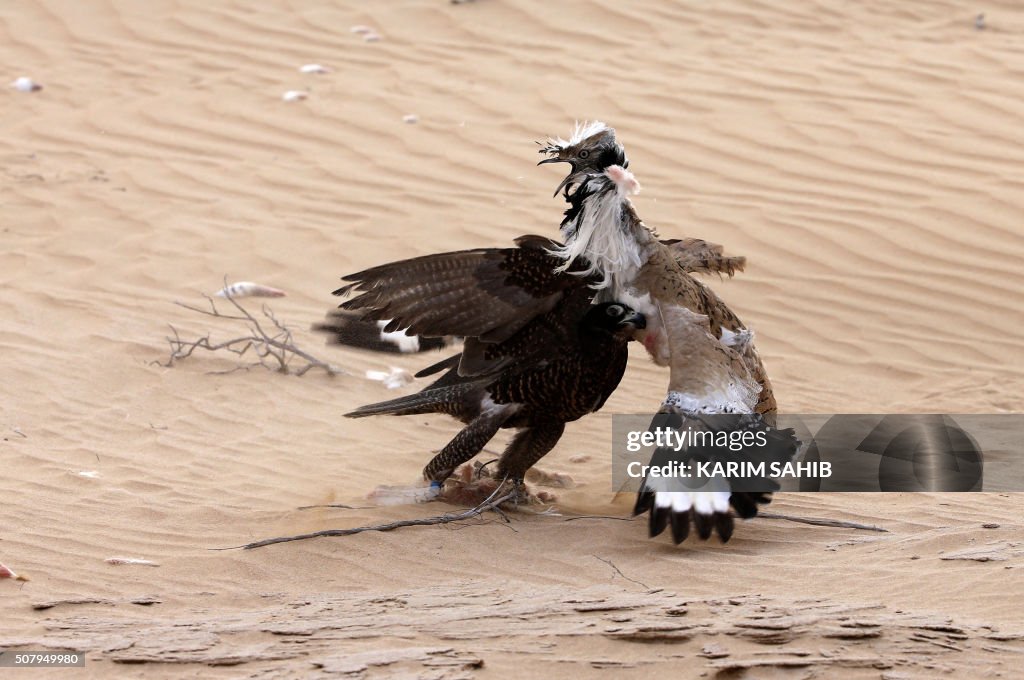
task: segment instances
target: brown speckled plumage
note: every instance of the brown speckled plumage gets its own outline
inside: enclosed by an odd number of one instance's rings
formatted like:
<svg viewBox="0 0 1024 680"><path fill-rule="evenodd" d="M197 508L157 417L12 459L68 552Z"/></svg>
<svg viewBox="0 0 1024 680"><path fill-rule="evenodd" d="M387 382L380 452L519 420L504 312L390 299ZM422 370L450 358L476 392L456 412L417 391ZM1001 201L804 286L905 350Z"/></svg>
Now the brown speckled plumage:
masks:
<svg viewBox="0 0 1024 680"><path fill-rule="evenodd" d="M649 254L645 264L640 270L634 284L637 292L648 293L661 306L676 306L684 308L698 315L706 316L708 333L721 341L723 329L736 333L747 331L746 326L724 301L707 285L690 274L679 260L678 250L669 245L656 241L649 244L646 249ZM777 408L772 387L765 368L753 342L745 342L742 346L733 348L714 347L731 356L722 357L726 363L739 359L743 369L760 388L752 411L763 414L774 413ZM634 222L638 230L644 227L630 204L624 211L624 218ZM670 380L669 390L683 389L674 375ZM684 379L690 368L684 365L678 368ZM683 355L687 351L685 347L678 352Z"/></svg>
<svg viewBox="0 0 1024 680"><path fill-rule="evenodd" d="M605 290L598 296L627 300L647 315L650 324L643 343L657 363L671 367L668 393L660 411L668 416L720 413L748 414L764 427L773 419L776 403L770 381L753 342L753 336L736 315L707 285L690 275L695 272L732 273L746 262L723 257L720 248L693 240L662 242L639 218L628 196L640 189L612 129L598 122L578 127L571 141L548 144L542 151L550 157L543 162L568 162L573 169L559 186L570 205L562 222L566 258L582 257L595 264L597 270L612 274L604 277ZM675 542L684 539L693 520L702 539L709 536L713 526L724 541L732 534L732 519L720 496L699 493L654 491L645 481L634 512L651 511L650 534L655 537L671 522ZM757 504L769 500L770 494L725 494L729 504L744 517L755 515Z"/></svg>

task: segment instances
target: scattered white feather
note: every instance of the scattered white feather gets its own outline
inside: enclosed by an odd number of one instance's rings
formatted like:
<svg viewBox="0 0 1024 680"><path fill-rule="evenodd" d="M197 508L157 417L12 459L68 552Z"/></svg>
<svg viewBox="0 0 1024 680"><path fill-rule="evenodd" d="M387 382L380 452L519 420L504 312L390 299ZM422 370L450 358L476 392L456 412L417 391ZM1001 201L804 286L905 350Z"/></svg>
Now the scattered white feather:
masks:
<svg viewBox="0 0 1024 680"><path fill-rule="evenodd" d="M576 121L575 128L570 140L570 145L574 145L600 132L610 129L606 124L597 120L592 121Z"/></svg>
<svg viewBox="0 0 1024 680"><path fill-rule="evenodd" d="M121 557L114 556L106 559L105 562L112 565L133 565L157 567L160 565L153 561L141 558Z"/></svg>
<svg viewBox="0 0 1024 680"><path fill-rule="evenodd" d="M304 100L308 98L308 92L297 90L290 90L285 92L282 96L283 102L295 102Z"/></svg>
<svg viewBox="0 0 1024 680"><path fill-rule="evenodd" d="M382 36L380 34L371 31L363 34L363 39L367 42L376 42L381 40Z"/></svg>
<svg viewBox="0 0 1024 680"><path fill-rule="evenodd" d="M368 26L364 25L353 25L350 29L351 32L355 34L363 35L374 32L372 28Z"/></svg>
<svg viewBox="0 0 1024 680"><path fill-rule="evenodd" d="M379 486L367 495L368 499L379 505L401 505L421 503L433 500L440 495L441 487L429 486Z"/></svg>
<svg viewBox="0 0 1024 680"><path fill-rule="evenodd" d="M93 479L97 478L101 475L98 471L92 470L84 470L76 473L77 476Z"/></svg>
<svg viewBox="0 0 1024 680"><path fill-rule="evenodd" d="M21 92L34 92L42 89L42 85L27 76L20 76L11 83L11 87Z"/></svg>
<svg viewBox="0 0 1024 680"><path fill-rule="evenodd" d="M230 297L234 298L239 297L282 297L287 294L282 290L247 281L233 283L216 292L213 296L223 298Z"/></svg>
<svg viewBox="0 0 1024 680"><path fill-rule="evenodd" d="M20 576L4 564L0 563L0 579L10 578L16 580L25 581L30 580L24 576Z"/></svg>
<svg viewBox="0 0 1024 680"><path fill-rule="evenodd" d="M419 122L419 116L411 113L403 116L403 122L410 124L415 124Z"/></svg>
<svg viewBox="0 0 1024 680"><path fill-rule="evenodd" d="M366 370L366 377L367 379L383 383L386 388L391 389L397 389L412 382L414 378L412 374L403 369L391 366L389 371L382 371Z"/></svg>
<svg viewBox="0 0 1024 680"><path fill-rule="evenodd" d="M331 69L319 64L313 63L302 65L299 69L300 73L311 74L323 74L330 73Z"/></svg>

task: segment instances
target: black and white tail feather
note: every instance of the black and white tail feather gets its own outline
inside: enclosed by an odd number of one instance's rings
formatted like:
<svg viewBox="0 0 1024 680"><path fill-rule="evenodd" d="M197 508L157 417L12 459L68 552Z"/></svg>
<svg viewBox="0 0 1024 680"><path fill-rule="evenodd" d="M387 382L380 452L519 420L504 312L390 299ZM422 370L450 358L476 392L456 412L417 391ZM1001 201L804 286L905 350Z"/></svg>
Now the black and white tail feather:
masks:
<svg viewBox="0 0 1024 680"><path fill-rule="evenodd" d="M721 477L695 481L694 485L703 482L702 486L690 489L678 479L648 477L642 483L633 512L635 516L649 511L649 534L653 539L670 527L673 542L678 545L689 536L692 525L700 539L706 540L716 533L724 544L731 538L734 528L733 513L743 519L749 519L757 515L759 506L771 503L772 492L780 486L770 479L732 479ZM716 434L740 431L764 435L765 445L734 451L724 448L704 447L681 451L659 448L653 454L650 465L659 467L673 461L692 463L696 460L705 460L711 463L747 462L786 463L796 457L800 444L793 430L774 428L774 415L748 414L709 414L661 412L652 421L651 428L691 429Z"/></svg>
<svg viewBox="0 0 1024 680"><path fill-rule="evenodd" d="M371 351L393 353L417 353L448 348L460 343L461 339L453 336L445 337L425 337L407 334L404 330L391 331L385 330L391 320L375 321L362 318L361 315L343 310L332 310L325 321L314 325L313 330L328 333L328 344L347 346Z"/></svg>

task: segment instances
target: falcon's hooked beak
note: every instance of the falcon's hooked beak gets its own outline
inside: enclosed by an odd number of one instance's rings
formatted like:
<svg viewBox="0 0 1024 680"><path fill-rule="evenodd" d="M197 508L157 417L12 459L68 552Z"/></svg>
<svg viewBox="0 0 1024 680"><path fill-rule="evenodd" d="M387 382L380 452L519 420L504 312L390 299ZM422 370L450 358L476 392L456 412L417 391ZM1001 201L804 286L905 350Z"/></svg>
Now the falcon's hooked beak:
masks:
<svg viewBox="0 0 1024 680"><path fill-rule="evenodd" d="M624 328L628 327L634 330L641 330L646 329L646 317L641 313L636 311L632 311L619 322L619 326Z"/></svg>

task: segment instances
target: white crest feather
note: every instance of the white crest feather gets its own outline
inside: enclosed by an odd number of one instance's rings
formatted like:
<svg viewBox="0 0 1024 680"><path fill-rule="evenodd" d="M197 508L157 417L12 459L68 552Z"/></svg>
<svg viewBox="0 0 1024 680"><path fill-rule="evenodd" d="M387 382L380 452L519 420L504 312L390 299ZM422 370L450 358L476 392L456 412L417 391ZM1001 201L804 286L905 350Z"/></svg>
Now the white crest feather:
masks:
<svg viewBox="0 0 1024 680"><path fill-rule="evenodd" d="M610 129L605 123L596 120L594 121L576 121L573 132L569 140L562 139L561 137L553 138L549 138L549 145L563 149L577 144L591 136L600 132Z"/></svg>

